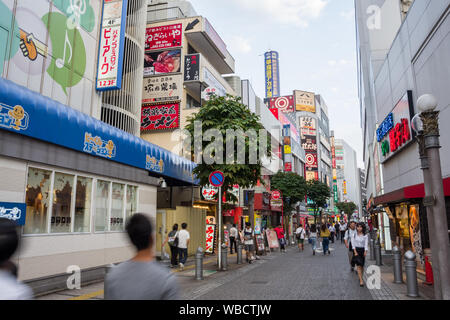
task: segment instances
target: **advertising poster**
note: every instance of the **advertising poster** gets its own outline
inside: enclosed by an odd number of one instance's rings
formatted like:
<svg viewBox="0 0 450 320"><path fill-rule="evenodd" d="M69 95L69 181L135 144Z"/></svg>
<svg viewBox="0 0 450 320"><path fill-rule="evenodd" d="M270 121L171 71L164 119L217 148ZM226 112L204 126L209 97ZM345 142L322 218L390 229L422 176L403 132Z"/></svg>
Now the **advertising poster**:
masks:
<svg viewBox="0 0 450 320"><path fill-rule="evenodd" d="M155 77L144 78L143 84L142 104L151 103L177 101L181 101L182 91L182 81L183 77L180 73L175 75L171 75Z"/></svg>
<svg viewBox="0 0 450 320"><path fill-rule="evenodd" d="M301 117L300 120L300 126L301 134L302 136L306 135L313 136L317 136L316 125L316 120L312 117Z"/></svg>
<svg viewBox="0 0 450 320"><path fill-rule="evenodd" d="M122 76L123 55L126 17L127 1L120 0L116 1L103 1L103 18L100 36L100 42L97 77L97 90L115 90L121 88ZM62 61L65 61L66 53L72 54L69 50L69 46L64 48L64 55Z"/></svg>
<svg viewBox="0 0 450 320"><path fill-rule="evenodd" d="M310 136L304 135L302 141L302 148L306 151L312 151L317 152L317 141L316 136Z"/></svg>
<svg viewBox="0 0 450 320"><path fill-rule="evenodd" d="M180 124L180 116L179 118L180 107L179 103L172 103L174 104L150 105L146 105L142 106L141 117L141 131L173 129L179 128Z"/></svg>
<svg viewBox="0 0 450 320"><path fill-rule="evenodd" d="M198 54L190 54L192 55L187 55L185 56L184 77L184 81L199 81L200 79L200 55Z"/></svg>
<svg viewBox="0 0 450 320"><path fill-rule="evenodd" d="M254 231L255 235L257 235L261 234L261 227L262 219L261 215L254 214Z"/></svg>
<svg viewBox="0 0 450 320"><path fill-rule="evenodd" d="M263 252L265 251L264 236L263 234L260 234L256 236L256 240L257 250L259 252Z"/></svg>
<svg viewBox="0 0 450 320"><path fill-rule="evenodd" d="M182 23L178 24L175 24L163 26L147 28L146 33L145 50L153 50L170 48L179 47L182 45Z"/></svg>
<svg viewBox="0 0 450 320"><path fill-rule="evenodd" d="M144 55L144 77L154 75L162 74L175 73L180 72L181 68L181 48L176 50L166 51L162 51L146 52Z"/></svg>
<svg viewBox="0 0 450 320"><path fill-rule="evenodd" d="M298 91L294 91L295 102L296 106L296 111L304 111L314 113L316 113L315 100L315 94L310 92L301 91L297 90Z"/></svg>
<svg viewBox="0 0 450 320"><path fill-rule="evenodd" d="M272 249L278 249L279 247L279 243L276 232L272 230L266 230L267 242L268 240L269 248Z"/></svg>
<svg viewBox="0 0 450 320"><path fill-rule="evenodd" d="M286 96L273 98L265 99L265 101L270 109L277 109L283 112L287 113L291 113L295 111L294 95L289 95L291 96Z"/></svg>
<svg viewBox="0 0 450 320"><path fill-rule="evenodd" d="M230 244L229 230L228 232L228 230L224 230L224 243L225 243L228 248Z"/></svg>
<svg viewBox="0 0 450 320"><path fill-rule="evenodd" d="M307 168L311 168L315 169L318 168L318 163L317 154L310 153L306 153L305 162L305 167Z"/></svg>
<svg viewBox="0 0 450 320"><path fill-rule="evenodd" d="M205 249L205 253L212 253L214 252L214 248L215 234L216 225L211 224L207 224L206 227L206 236Z"/></svg>

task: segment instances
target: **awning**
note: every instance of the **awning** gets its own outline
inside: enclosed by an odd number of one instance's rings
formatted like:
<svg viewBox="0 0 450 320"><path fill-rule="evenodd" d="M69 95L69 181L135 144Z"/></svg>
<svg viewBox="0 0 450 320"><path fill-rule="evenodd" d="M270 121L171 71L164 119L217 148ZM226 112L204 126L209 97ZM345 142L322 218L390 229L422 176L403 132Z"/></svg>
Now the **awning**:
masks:
<svg viewBox="0 0 450 320"><path fill-rule="evenodd" d="M0 78L0 129L27 136L88 154L149 171L152 175L170 178L189 185L198 183L193 174L195 163L174 154L162 148L107 124L85 114L5 79Z"/></svg>
<svg viewBox="0 0 450 320"><path fill-rule="evenodd" d="M410 186L376 197L374 200L374 206L376 207L380 205L386 205L392 203L396 203L405 201L413 199L420 199L425 197L425 191L424 184L417 184L419 185ZM444 193L445 197L450 196L450 177L443 180Z"/></svg>

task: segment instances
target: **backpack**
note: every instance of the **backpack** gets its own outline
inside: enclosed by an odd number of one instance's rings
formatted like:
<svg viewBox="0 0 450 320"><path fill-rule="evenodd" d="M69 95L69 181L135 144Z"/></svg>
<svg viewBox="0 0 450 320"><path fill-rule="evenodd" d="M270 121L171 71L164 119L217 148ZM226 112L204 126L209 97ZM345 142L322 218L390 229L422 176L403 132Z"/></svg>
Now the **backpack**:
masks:
<svg viewBox="0 0 450 320"><path fill-rule="evenodd" d="M176 231L171 231L168 235L168 243L170 246L177 247L178 245L178 232Z"/></svg>

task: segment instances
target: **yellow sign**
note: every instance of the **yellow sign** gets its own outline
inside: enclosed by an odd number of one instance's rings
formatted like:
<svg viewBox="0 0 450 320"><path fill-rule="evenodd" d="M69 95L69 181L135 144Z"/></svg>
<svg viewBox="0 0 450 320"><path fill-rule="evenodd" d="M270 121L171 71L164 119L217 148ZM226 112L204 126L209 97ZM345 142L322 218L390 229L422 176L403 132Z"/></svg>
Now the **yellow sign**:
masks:
<svg viewBox="0 0 450 320"><path fill-rule="evenodd" d="M314 113L316 112L315 101L315 95L314 93L296 90L294 93L296 106L296 110L299 111L304 111Z"/></svg>
<svg viewBox="0 0 450 320"><path fill-rule="evenodd" d="M344 180L343 184L344 194L345 195L347 195L347 182Z"/></svg>
<svg viewBox="0 0 450 320"><path fill-rule="evenodd" d="M285 145L284 148L284 154L290 154L292 153L291 146L289 145Z"/></svg>

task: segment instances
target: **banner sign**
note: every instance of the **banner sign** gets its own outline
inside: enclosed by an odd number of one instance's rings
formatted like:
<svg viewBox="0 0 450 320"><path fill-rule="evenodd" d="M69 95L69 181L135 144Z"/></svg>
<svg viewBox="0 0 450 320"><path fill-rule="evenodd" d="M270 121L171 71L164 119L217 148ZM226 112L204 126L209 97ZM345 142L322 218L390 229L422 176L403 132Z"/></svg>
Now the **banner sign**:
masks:
<svg viewBox="0 0 450 320"><path fill-rule="evenodd" d="M316 113L315 100L315 95L314 93L296 90L294 92L296 108L296 111L304 111L314 113Z"/></svg>
<svg viewBox="0 0 450 320"><path fill-rule="evenodd" d="M316 119L315 119L311 117L301 117L300 120L300 127L301 135L304 136L308 135L311 136L315 136L317 135L316 126Z"/></svg>
<svg viewBox="0 0 450 320"><path fill-rule="evenodd" d="M174 104L150 105L146 105L142 106L141 117L141 131L155 130L174 129L179 128L180 124L180 103L172 103Z"/></svg>
<svg viewBox="0 0 450 320"><path fill-rule="evenodd" d="M104 0L103 5L102 24L100 34L100 42L96 86L97 91L116 90L121 89L122 81L122 74L125 39L125 31L127 11L128 0ZM65 58L66 51L63 53Z"/></svg>
<svg viewBox="0 0 450 320"><path fill-rule="evenodd" d="M302 148L306 151L317 151L317 140L316 136L311 136L305 135L302 140Z"/></svg>
<svg viewBox="0 0 450 320"><path fill-rule="evenodd" d="M146 52L144 55L144 77L149 76L163 74L176 73L181 71L181 49L175 49L177 50L165 51Z"/></svg>
<svg viewBox="0 0 450 320"><path fill-rule="evenodd" d="M185 57L184 74L184 81L199 81L200 79L200 55L198 54L192 54L190 55L186 55Z"/></svg>
<svg viewBox="0 0 450 320"><path fill-rule="evenodd" d="M265 88L266 94L266 98L271 98L280 96L279 68L279 57L278 52L272 51L265 53L265 81L266 85Z"/></svg>
<svg viewBox="0 0 450 320"><path fill-rule="evenodd" d="M317 155L316 153L306 153L305 166L307 168L318 168L318 164Z"/></svg>
<svg viewBox="0 0 450 320"><path fill-rule="evenodd" d="M205 185L202 189L201 193L203 198L208 201L215 201L215 197L218 192L219 191L217 187L213 187L213 186L209 184L210 185Z"/></svg>
<svg viewBox="0 0 450 320"><path fill-rule="evenodd" d="M212 253L214 252L214 248L215 234L216 225L212 224L207 224L206 227L206 233L205 252L208 253Z"/></svg>
<svg viewBox="0 0 450 320"><path fill-rule="evenodd" d="M182 44L182 23L176 24L156 27L146 28L146 35L145 50L153 50L171 48L176 47L180 47Z"/></svg>
<svg viewBox="0 0 450 320"><path fill-rule="evenodd" d="M182 81L183 77L180 73L176 75L170 75L158 77L154 77L144 78L143 85L142 104L152 103L176 101L180 101L182 94Z"/></svg>
<svg viewBox="0 0 450 320"><path fill-rule="evenodd" d="M412 95L412 91L408 91L400 100L396 105L392 111L383 122L377 131L377 139L379 143L381 163L383 163L403 149L413 141L413 133L411 129L411 121L414 114L414 109Z"/></svg>
<svg viewBox="0 0 450 320"><path fill-rule="evenodd" d="M265 101L270 109L277 109L283 112L287 113L291 113L295 111L294 95L289 95L291 96L286 96L273 98L265 99Z"/></svg>
<svg viewBox="0 0 450 320"><path fill-rule="evenodd" d="M18 203L0 202L0 218L5 218L10 220L14 222L18 225L20 226L24 226L25 225L26 215L26 204L24 203Z"/></svg>

